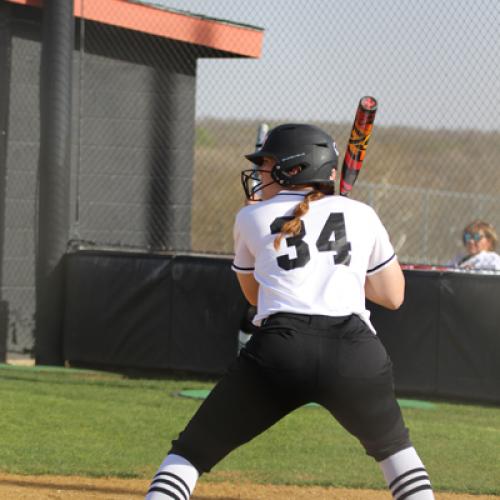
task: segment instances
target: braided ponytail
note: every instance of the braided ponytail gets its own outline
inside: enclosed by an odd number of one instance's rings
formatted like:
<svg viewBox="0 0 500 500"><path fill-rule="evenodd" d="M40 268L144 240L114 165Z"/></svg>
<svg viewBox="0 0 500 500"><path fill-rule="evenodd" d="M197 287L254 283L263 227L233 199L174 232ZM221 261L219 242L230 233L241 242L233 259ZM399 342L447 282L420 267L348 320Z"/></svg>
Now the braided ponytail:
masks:
<svg viewBox="0 0 500 500"><path fill-rule="evenodd" d="M317 189L314 189L306 194L304 198L295 208L293 214L294 218L286 222L282 227L280 232L274 240L274 248L278 251L282 239L288 234L294 236L300 234L301 226L301 217L305 215L309 210L309 203L313 201L318 200L324 197L325 193Z"/></svg>

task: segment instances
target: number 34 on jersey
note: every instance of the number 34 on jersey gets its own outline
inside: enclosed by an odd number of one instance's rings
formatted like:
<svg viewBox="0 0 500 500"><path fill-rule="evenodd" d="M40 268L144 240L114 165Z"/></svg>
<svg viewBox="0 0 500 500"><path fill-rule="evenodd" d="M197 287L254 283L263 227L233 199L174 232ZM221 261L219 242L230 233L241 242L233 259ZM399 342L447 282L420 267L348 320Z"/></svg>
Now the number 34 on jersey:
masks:
<svg viewBox="0 0 500 500"><path fill-rule="evenodd" d="M317 250L321 252L333 252L333 264L349 266L351 257L350 253L351 249L351 244L347 241L346 234L344 215L343 213L330 213L316 241ZM288 255L282 255L277 257L277 262L279 267L285 270L291 270L297 268L303 267L310 261L310 252L308 243L303 240L307 232L305 222L301 220L300 234L293 236L287 236L285 240L288 247L293 247L296 253L296 257L292 258ZM272 235L280 233L284 224L294 218L293 216L283 216L275 218L270 227ZM334 240L331 239L333 234Z"/></svg>

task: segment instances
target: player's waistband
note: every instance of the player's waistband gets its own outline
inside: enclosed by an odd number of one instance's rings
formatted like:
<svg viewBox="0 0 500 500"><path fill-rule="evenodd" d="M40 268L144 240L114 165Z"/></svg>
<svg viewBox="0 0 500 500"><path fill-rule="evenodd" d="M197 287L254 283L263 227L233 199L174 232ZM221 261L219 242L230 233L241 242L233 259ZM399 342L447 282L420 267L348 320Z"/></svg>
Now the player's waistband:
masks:
<svg viewBox="0 0 500 500"><path fill-rule="evenodd" d="M342 324L351 318L354 315L340 316L309 315L290 313L283 312L285 313L275 313L262 320L261 326L268 326L274 323L280 323L283 321L305 325L306 324L313 328L325 329Z"/></svg>

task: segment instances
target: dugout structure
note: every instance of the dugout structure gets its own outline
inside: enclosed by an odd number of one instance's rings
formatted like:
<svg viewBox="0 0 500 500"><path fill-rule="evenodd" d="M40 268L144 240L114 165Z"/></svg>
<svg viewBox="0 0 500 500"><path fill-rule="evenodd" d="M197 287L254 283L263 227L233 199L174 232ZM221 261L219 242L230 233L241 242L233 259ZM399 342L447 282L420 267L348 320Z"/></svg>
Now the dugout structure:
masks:
<svg viewBox="0 0 500 500"><path fill-rule="evenodd" d="M202 58L259 58L262 46L263 29L235 22L159 7L154 2L117 0L52 0L45 5L41 0L9 0L0 3L0 281L0 352L36 353L37 362L44 364L63 364L61 345L64 302L62 259L65 253L81 246L133 248L145 251L191 251L191 202L194 158L197 61Z"/></svg>

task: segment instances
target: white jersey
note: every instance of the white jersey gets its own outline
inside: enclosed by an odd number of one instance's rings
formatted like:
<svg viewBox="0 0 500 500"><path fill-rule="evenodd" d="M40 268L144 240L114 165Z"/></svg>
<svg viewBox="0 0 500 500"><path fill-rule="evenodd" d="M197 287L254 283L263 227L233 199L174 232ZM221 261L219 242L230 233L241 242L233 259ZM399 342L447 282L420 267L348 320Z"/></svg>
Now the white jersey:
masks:
<svg viewBox="0 0 500 500"><path fill-rule="evenodd" d="M328 196L309 203L309 211L302 218L302 230L299 236L285 235L281 242L279 250L275 250L273 243L283 224L292 218L295 207L308 191L281 191L271 199L242 208L237 215L234 228L235 254L232 269L239 273L252 273L259 284L257 312L254 321L258 326L262 319L275 313L284 312L313 315L342 316L357 314L374 330L369 321L369 313L365 307L364 283L366 275L376 273L395 259L395 253L386 230L374 210L366 204L339 196Z"/></svg>
<svg viewBox="0 0 500 500"><path fill-rule="evenodd" d="M466 259L462 260L458 267L464 269L478 270L489 271L500 271L500 256L496 252L490 251L482 251Z"/></svg>

